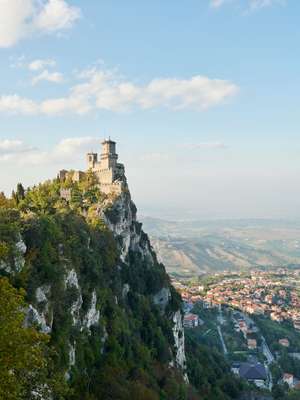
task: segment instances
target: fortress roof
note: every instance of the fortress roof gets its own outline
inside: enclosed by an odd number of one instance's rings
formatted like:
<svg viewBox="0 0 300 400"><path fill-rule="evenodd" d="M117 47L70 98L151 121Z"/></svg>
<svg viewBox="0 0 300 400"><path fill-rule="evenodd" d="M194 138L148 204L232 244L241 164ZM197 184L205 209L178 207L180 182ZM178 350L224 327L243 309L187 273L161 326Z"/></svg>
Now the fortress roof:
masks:
<svg viewBox="0 0 300 400"><path fill-rule="evenodd" d="M102 144L109 143L116 144L116 142L110 139L110 138L108 139L104 139L104 142L103 140Z"/></svg>

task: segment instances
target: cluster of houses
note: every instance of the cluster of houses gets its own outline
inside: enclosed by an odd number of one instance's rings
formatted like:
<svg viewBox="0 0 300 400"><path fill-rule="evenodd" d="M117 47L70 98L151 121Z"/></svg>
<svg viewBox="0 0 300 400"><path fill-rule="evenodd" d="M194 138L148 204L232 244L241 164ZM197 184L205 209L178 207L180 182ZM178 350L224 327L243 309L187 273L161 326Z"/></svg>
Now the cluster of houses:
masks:
<svg viewBox="0 0 300 400"><path fill-rule="evenodd" d="M249 314L265 315L269 315L273 321L281 322L288 319L292 322L295 329L300 331L300 298L298 293L295 289L295 284L300 282L300 278L299 271L293 272L281 270L279 272L270 274L262 271L256 271L249 277L237 276L230 278L220 279L220 282L210 285L206 291L203 286L187 284L181 282L175 281L173 283L181 293L183 300L193 303L202 302L205 308L217 307L222 304L226 304ZM280 281L277 275L280 274Z"/></svg>
<svg viewBox="0 0 300 400"><path fill-rule="evenodd" d="M203 324L204 323L198 316L198 315L192 313L188 313L184 315L183 324L185 328L195 328Z"/></svg>
<svg viewBox="0 0 300 400"><path fill-rule="evenodd" d="M255 359L250 359L246 362L234 362L231 367L231 371L235 374L251 383L255 384L257 387L264 388L268 387L268 374L266 369L264 365L259 362Z"/></svg>
<svg viewBox="0 0 300 400"><path fill-rule="evenodd" d="M282 382L283 384L287 384L290 389L296 389L300 390L300 383L299 379L295 378L293 374L285 373L284 373L282 378Z"/></svg>
<svg viewBox="0 0 300 400"><path fill-rule="evenodd" d="M195 328L204 324L204 323L197 314L192 313L191 311L195 303L183 301L184 306L183 311L184 311L183 324L184 327L187 328Z"/></svg>
<svg viewBox="0 0 300 400"><path fill-rule="evenodd" d="M259 362L255 359L250 359L246 362L236 362L232 363L231 367L231 371L235 374L251 383L255 384L258 388L268 388L270 383L270 376L265 365ZM288 373L284 373L278 384L285 384L291 389L295 389L300 390L300 381L292 374Z"/></svg>
<svg viewBox="0 0 300 400"><path fill-rule="evenodd" d="M235 331L243 334L249 353L248 362L236 362L232 364L232 372L261 388L271 388L273 382L267 365L275 360L264 340L265 344L263 348L267 347L264 351L268 362L264 365L255 358L253 351L262 346L258 329L252 320L243 314L261 314L268 315L271 319L280 323L285 320L291 321L295 329L300 331L300 297L296 289L300 282L300 270L294 271L281 270L275 273L256 271L248 277L234 273L232 277L227 272L222 278L222 274L217 274L219 279L205 287L203 285L174 279L172 283L180 293L184 301L184 327L189 329L196 328L204 323L192 310L195 304L201 304L202 309L219 308L223 305L229 306L236 310L232 315ZM291 374L284 372L278 383L285 384L291 389L300 389L300 381ZM288 338L283 337L278 340L278 344L287 349L291 346ZM295 358L300 358L300 353L295 353Z"/></svg>

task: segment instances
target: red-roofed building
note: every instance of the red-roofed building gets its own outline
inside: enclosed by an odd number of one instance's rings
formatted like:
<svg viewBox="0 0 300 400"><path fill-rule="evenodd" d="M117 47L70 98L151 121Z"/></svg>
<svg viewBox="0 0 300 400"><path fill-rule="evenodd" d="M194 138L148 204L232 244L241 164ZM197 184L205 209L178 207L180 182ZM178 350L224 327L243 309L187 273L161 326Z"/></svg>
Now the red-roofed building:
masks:
<svg viewBox="0 0 300 400"><path fill-rule="evenodd" d="M187 313L184 317L183 323L184 327L189 328L194 328L198 326L199 324L199 319L198 315L190 313L188 315Z"/></svg>

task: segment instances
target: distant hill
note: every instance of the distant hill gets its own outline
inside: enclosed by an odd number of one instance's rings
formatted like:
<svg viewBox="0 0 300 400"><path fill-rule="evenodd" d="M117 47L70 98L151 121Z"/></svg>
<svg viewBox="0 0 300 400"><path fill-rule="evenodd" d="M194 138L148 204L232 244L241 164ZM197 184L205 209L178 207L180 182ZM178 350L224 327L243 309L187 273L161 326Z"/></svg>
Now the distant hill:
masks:
<svg viewBox="0 0 300 400"><path fill-rule="evenodd" d="M228 270L241 270L253 267L269 267L284 266L290 264L300 264L300 221L282 220L262 220L258 219L198 221L169 221L147 217L141 217L145 229L150 235L152 244L159 257L166 267L169 273L183 276L194 275L198 273Z"/></svg>

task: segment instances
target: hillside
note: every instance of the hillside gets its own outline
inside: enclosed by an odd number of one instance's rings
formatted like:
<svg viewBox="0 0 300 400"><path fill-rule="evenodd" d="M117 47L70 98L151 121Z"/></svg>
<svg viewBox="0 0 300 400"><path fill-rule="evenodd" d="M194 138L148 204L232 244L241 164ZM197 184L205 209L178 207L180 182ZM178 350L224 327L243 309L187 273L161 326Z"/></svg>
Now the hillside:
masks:
<svg viewBox="0 0 300 400"><path fill-rule="evenodd" d="M189 353L185 352L185 337L182 324L181 299L171 285L163 265L158 262L147 236L136 219L136 208L127 189L119 195L104 195L95 184L90 174L81 183L57 179L43 183L26 191L19 185L11 200L0 194L0 304L5 304L7 295L12 304L23 304L23 292L15 293L13 288L25 290L25 328L20 307L13 312L18 316L14 325L9 311L4 321L7 326L16 326L20 335L31 334L39 355L45 354L46 361L41 361L41 373L25 360L26 368L19 364L13 366L14 373L0 353L0 398L11 399L36 399L39 392L42 399L93 400L159 399L172 400L200 399L211 400L215 398L229 400L227 389L238 395L242 387L230 374L228 367L222 372L219 365L226 362L217 352L206 359L209 350L194 343L189 345ZM16 338L16 352L25 357L33 351L33 344L20 346ZM0 341L11 343L15 332L3 333L0 328ZM191 362L191 355L196 349L202 356L202 363ZM62 189L70 190L71 195L68 201L61 197ZM44 336L47 344L47 350L39 349ZM13 287L9 287L4 277L8 278ZM18 376L29 377L18 381ZM8 381L8 388L1 383Z"/></svg>
<svg viewBox="0 0 300 400"><path fill-rule="evenodd" d="M151 218L142 218L145 229L149 232L153 246L159 257L166 267L168 273L184 276L191 276L199 273L229 270L241 270L256 267L273 267L300 263L300 224L296 221L246 220L196 221L167 221Z"/></svg>
<svg viewBox="0 0 300 400"><path fill-rule="evenodd" d="M50 335L50 343L57 353L56 366L66 377L71 387L75 389L71 399L96 398L128 398L130 392L140 399L144 392L146 398L155 398L159 395L168 398L177 398L185 386L185 369L184 333L181 322L180 299L170 284L163 266L157 262L156 257L150 247L149 241L136 220L136 209L127 191L116 199L105 196L87 182L83 182L80 186L67 181L62 184L72 189L72 197L69 204L60 197L61 182L56 180L41 185L16 196L17 209L7 201L6 207L1 207L1 242L3 250L1 260L1 275L8 276L14 285L26 288L26 300L30 305L27 312L27 322L36 325L41 331Z"/></svg>

